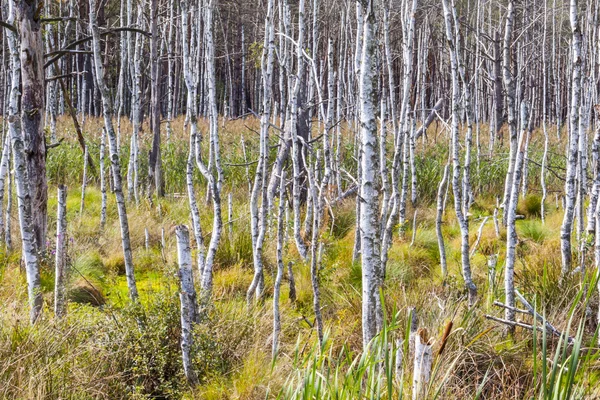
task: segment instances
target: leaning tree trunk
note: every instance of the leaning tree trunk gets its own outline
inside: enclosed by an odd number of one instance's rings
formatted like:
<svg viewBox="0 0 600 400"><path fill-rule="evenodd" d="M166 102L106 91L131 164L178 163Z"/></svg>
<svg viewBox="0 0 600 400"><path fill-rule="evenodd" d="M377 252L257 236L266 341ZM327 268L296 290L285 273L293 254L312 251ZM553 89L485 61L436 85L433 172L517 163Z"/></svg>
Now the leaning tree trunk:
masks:
<svg viewBox="0 0 600 400"><path fill-rule="evenodd" d="M505 274L505 304L511 308L506 308L505 313L505 318L509 321L515 322L515 299L514 276L514 269L516 258L516 247L518 239L515 225L516 219L516 211L519 194L519 188L526 149L526 140L525 140L528 121L528 114L527 105L523 102L521 105L521 131L518 142L517 156L515 164L515 172L512 184L511 193L509 197L510 201L507 205L507 247ZM509 325L509 331L514 333L514 326Z"/></svg>
<svg viewBox="0 0 600 400"><path fill-rule="evenodd" d="M469 297L469 306L475 303L477 295L477 289L472 279L470 264L469 231L468 221L463 209L463 200L462 186L460 181L461 169L459 154L459 120L461 108L460 104L461 96L459 84L459 66L456 46L458 39L458 31L453 20L454 8L450 8L446 0L442 0L444 11L444 17L445 21L447 42L450 55L452 80L452 120L451 127L452 149L451 153L453 167L452 186L454 198L454 206L461 233L461 252L462 272Z"/></svg>
<svg viewBox="0 0 600 400"><path fill-rule="evenodd" d="M97 85L100 89L102 101L105 127L109 141L111 165L112 175L121 231L122 246L123 250L127 283L130 297L132 301L138 301L138 293L135 279L131 246L128 219L124 194L123 194L119 155L117 148L117 142L112 120L113 114L111 95L109 90L104 81L104 68L100 48L100 36L96 13L96 0L90 0L90 29L92 33L92 45L94 58L95 74Z"/></svg>
<svg viewBox="0 0 600 400"><path fill-rule="evenodd" d="M444 201L445 197L444 195L447 186L449 165L448 163L444 168L443 176L438 187L436 206L436 233L440 257L440 262L442 278L445 280L447 276L447 269L446 252L442 229L444 209Z"/></svg>

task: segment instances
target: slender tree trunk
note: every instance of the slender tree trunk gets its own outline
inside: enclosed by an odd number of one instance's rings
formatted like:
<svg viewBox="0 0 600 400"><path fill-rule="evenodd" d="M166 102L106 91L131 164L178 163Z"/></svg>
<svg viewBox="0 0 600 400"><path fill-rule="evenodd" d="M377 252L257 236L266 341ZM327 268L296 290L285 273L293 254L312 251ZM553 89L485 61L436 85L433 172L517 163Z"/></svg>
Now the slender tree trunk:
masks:
<svg viewBox="0 0 600 400"><path fill-rule="evenodd" d="M150 186L149 196L151 197L154 189L158 197L164 197L164 186L162 169L161 148L160 115L160 105L159 101L160 91L160 66L158 54L158 50L160 37L158 35L158 0L150 0L151 26L150 54L151 74L151 117L152 145L149 157L148 177Z"/></svg>
<svg viewBox="0 0 600 400"><path fill-rule="evenodd" d="M271 106L272 102L272 80L274 60L274 0L268 0L267 13L265 20L265 34L261 65L263 88L263 98L260 128L259 158L255 174L255 178L251 194L250 204L251 220L251 229L253 248L254 276L247 293L247 303L251 305L253 293L258 300L261 296L264 286L263 263L262 254L264 241L266 233L268 215L267 184L267 169L269 148L268 144ZM261 196L262 204L259 213L258 201Z"/></svg>
<svg viewBox="0 0 600 400"><path fill-rule="evenodd" d="M201 283L202 291L202 304L204 305L212 295L213 279L213 267L215 254L220 240L222 229L221 200L222 172L220 160L220 150L218 132L216 93L216 83L214 49L213 36L213 16L216 0L208 0L204 13L205 42L207 54L206 57L206 64L208 80L209 114L210 138L210 148L214 159L212 164L209 158L208 166L204 165L199 156L199 143L196 144L196 162L201 172L204 176L208 183L211 193L213 205L213 222L211 238L209 245ZM212 166L216 171L216 175L211 169Z"/></svg>
<svg viewBox="0 0 600 400"><path fill-rule="evenodd" d="M451 125L453 174L452 179L452 186L454 198L454 206L461 233L461 254L462 272L466 287L468 291L470 306L474 305L477 295L477 289L472 279L470 266L469 229L467 217L463 210L463 186L460 181L461 169L459 153L459 125L460 103L459 72L459 65L456 44L458 40L458 27L453 16L455 13L454 7L450 8L446 0L442 0L444 11L444 17L445 21L447 42L450 55L452 78L452 121Z"/></svg>
<svg viewBox="0 0 600 400"><path fill-rule="evenodd" d="M274 286L273 307L273 332L272 355L273 360L277 356L279 343L279 337L281 330L280 310L279 310L281 282L282 282L284 271L283 255L284 237L284 233L285 227L284 223L285 203L285 171L283 171L280 179L279 202L277 232L277 273Z"/></svg>
<svg viewBox="0 0 600 400"><path fill-rule="evenodd" d="M92 33L92 46L94 55L95 75L97 85L100 89L103 107L105 127L109 141L113 183L117 206L120 222L122 245L124 256L127 284L130 298L133 302L138 302L138 293L135 279L127 213L126 209L125 198L123 194L119 155L116 142L116 135L114 129L112 120L113 116L113 111L110 92L104 81L104 67L102 61L100 49L100 35L96 15L96 0L90 0L90 29Z"/></svg>
<svg viewBox="0 0 600 400"><path fill-rule="evenodd" d="M379 203L378 162L377 126L375 114L376 100L376 64L375 7L372 1L360 0L365 15L363 29L362 53L360 61L360 71L359 88L361 109L360 110L361 169L360 184L360 195L357 201L361 202L360 223L362 274L362 321L363 347L365 350L376 333L377 309L377 299L381 285L379 281L381 264L380 253Z"/></svg>
<svg viewBox="0 0 600 400"><path fill-rule="evenodd" d="M105 159L106 135L106 130L103 127L101 137L99 166L100 170L100 178L101 200L101 209L100 220L101 228L104 228L106 221L107 201L106 178L106 173L104 165Z"/></svg>
<svg viewBox="0 0 600 400"><path fill-rule="evenodd" d="M572 35L572 78L571 105L569 131L569 138L567 166L565 185L565 211L560 233L562 263L561 273L564 278L571 270L572 258L571 241L576 193L576 182L578 155L579 131L579 109L581 102L581 33L578 18L578 9L577 0L570 0L570 19Z"/></svg>
<svg viewBox="0 0 600 400"><path fill-rule="evenodd" d="M440 256L440 262L442 277L445 280L447 276L447 270L446 253L442 229L444 206L445 192L448 178L449 164L447 164L444 169L443 176L438 187L437 198L436 228L436 233L438 244Z"/></svg>
<svg viewBox="0 0 600 400"><path fill-rule="evenodd" d="M81 217L83 215L85 200L85 194L87 183L87 165L88 153L88 149L87 144L85 148L84 157L83 174L81 191L80 208L79 212Z"/></svg>
<svg viewBox="0 0 600 400"><path fill-rule="evenodd" d="M525 141L528 119L528 112L527 105L523 102L521 105L521 132L519 137L517 157L515 165L515 173L511 190L510 201L507 205L507 248L505 274L505 304L512 308L506 308L505 313L505 318L509 321L515 322L515 299L514 276L514 270L516 258L516 247L518 240L515 223L516 219L516 210L519 194L519 187L523 162L526 149L526 139ZM514 333L514 326L509 326L509 332Z"/></svg>
<svg viewBox="0 0 600 400"><path fill-rule="evenodd" d="M194 286L193 279L191 253L189 242L189 232L186 226L180 224L175 230L177 241L178 261L179 265L180 291L181 315L181 322L182 336L181 340L182 358L184 373L189 384L193 386L197 385L199 381L192 364L193 356L192 352L193 340L193 326L198 320L198 311L196 297L196 292Z"/></svg>
<svg viewBox="0 0 600 400"><path fill-rule="evenodd" d="M510 198L516 158L518 135L516 123L516 86L515 79L512 72L511 48L514 14L514 2L511 0L508 4L508 9L505 26L505 31L503 49L503 79L506 93L507 105L508 123L510 138L510 150L508 171L506 177L504 194L502 204L504 207L503 218L503 222L506 226L507 218L506 205L510 202Z"/></svg>
<svg viewBox="0 0 600 400"><path fill-rule="evenodd" d="M66 206L67 188L65 185L59 185L58 190L57 230L56 239L55 272L55 303L54 307L56 316L60 318L66 314L65 292L66 293L65 283L67 273L66 268L66 254L67 232Z"/></svg>
<svg viewBox="0 0 600 400"><path fill-rule="evenodd" d="M290 98L290 118L289 129L291 133L293 154L292 158L293 170L293 219L295 244L300 255L303 259L307 259L308 250L300 231L300 211L302 178L302 174L300 162L301 156L300 150L301 145L299 141L298 132L299 120L298 122L300 92L304 70L304 57L303 53L304 39L304 22L305 0L299 0L298 11L298 35L296 43L297 67L292 96Z"/></svg>

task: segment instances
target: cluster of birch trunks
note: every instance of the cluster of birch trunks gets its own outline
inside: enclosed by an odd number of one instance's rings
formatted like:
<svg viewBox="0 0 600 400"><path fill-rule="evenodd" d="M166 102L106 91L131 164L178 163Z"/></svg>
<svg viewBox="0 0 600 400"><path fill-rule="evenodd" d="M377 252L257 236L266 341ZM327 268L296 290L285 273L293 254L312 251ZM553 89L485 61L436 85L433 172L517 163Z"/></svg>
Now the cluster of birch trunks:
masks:
<svg viewBox="0 0 600 400"><path fill-rule="evenodd" d="M516 325L514 269L516 260L518 199L528 191L528 148L533 130L540 126L544 138L541 164L542 222L545 216L547 157L551 127L559 138L564 123L567 131L564 214L560 236L563 276L586 270L587 237L594 237L596 268L600 260L600 201L600 129L596 129L591 146L587 137L596 121L592 105L597 101L599 71L595 56L600 50L600 2L560 2L556 0L498 1L407 0L307 1L271 0L242 5L227 0L142 0L100 1L7 0L2 2L2 74L0 82L4 135L0 165L0 202L6 210L0 213L0 238L11 247L10 217L12 190L16 192L22 253L26 268L32 324L40 317L42 306L38 257L47 247L47 208L46 155L61 142L55 126L58 114L72 118L85 161L80 213L83 213L88 171L96 168L80 125L90 114L104 117L99 163L102 198L100 225L106 224L107 190L116 197L129 297L139 302L126 207L165 194L161 157L161 134L169 140L177 114L185 114L189 151L185 168L191 227L176 227L181 293L182 349L186 375L192 384L198 380L190 363L194 324L200 322L212 295L215 256L223 231L222 202L224 180L219 120L255 116L260 121L255 154L248 154L242 137L248 186L254 274L246 296L249 307L265 295L263 248L270 234L277 240L277 271L273 296L273 355L277 353L280 329L279 298L284 274L293 282L292 266L285 268L284 248L289 239L310 269L317 340L323 341L319 272L323 266L323 228L328 218L335 219L334 205L345 199L356 198L356 231L353 257L362 267L362 331L365 350L384 325L380 292L384 286L388 254L394 238L405 234L408 208L420 205L415 159L418 139L427 142L427 128L435 119L449 134L449 158L438 187L436 228L442 277L448 274L442 223L450 186L461 242L461 270L469 305L475 304L478 293L469 262L478 244L471 248L470 208L479 192L471 183L472 167L497 150L507 126L509 149L505 184L492 218L499 239L501 223L506 227L505 320L513 330ZM66 186L58 187L55 315L65 315ZM207 242L201 227L194 176L196 169L201 173L213 211L212 228ZM120 165L121 117L130 118L132 126L125 184ZM414 351L420 365L432 362L427 334L421 334ZM147 156L140 152L141 131L146 114L150 123L151 150ZM345 170L341 157L350 141L356 171ZM289 207L293 234L288 239L285 216ZM139 172L140 159L148 156L148 173ZM198 118L207 118L207 132L199 132ZM193 263L190 235L196 250ZM201 291L197 297L194 275ZM229 194L229 221L232 216ZM110 170L105 170L106 154Z"/></svg>

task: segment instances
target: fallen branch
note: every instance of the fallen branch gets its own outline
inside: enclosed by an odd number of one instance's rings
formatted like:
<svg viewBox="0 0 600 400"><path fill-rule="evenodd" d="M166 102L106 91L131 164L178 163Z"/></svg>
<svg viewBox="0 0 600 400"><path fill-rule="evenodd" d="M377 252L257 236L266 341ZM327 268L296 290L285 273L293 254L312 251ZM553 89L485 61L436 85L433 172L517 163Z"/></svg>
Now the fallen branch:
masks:
<svg viewBox="0 0 600 400"><path fill-rule="evenodd" d="M526 324L519 321L515 322L496 317L487 314L483 316L487 319L492 320L496 322L511 326L517 327L521 327L526 329L533 330L534 328L532 325Z"/></svg>
<svg viewBox="0 0 600 400"><path fill-rule="evenodd" d="M530 311L531 315L534 315L541 323L545 324L546 328L556 336L560 337L564 334L560 331L551 324L542 316L536 312L534 308L524 297L516 288L515 290L515 294L517 298L523 305L527 309ZM567 335L567 340L569 344L574 344L574 339Z"/></svg>
<svg viewBox="0 0 600 400"><path fill-rule="evenodd" d="M513 307L506 305L498 301L494 301L493 305L496 306L510 310L515 312L529 315L534 315L528 310L526 310Z"/></svg>

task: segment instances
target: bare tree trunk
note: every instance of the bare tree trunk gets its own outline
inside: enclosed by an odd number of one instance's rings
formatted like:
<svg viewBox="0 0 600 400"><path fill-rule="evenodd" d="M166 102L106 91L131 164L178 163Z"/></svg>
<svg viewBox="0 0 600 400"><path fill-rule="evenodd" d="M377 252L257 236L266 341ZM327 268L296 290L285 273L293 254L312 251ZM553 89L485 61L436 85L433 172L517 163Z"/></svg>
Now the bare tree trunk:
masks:
<svg viewBox="0 0 600 400"><path fill-rule="evenodd" d="M41 290L40 276L32 212L33 203L29 186L30 181L21 129L21 120L19 116L19 101L21 70L21 61L19 57L19 52L17 35L11 31L6 31L9 43L11 75L8 124L11 140L17 199L18 205L22 247L22 257L25 263L28 288L28 295L30 310L30 322L34 324L41 315L43 300ZM7 22L12 23L15 17L16 2L11 5Z"/></svg>
<svg viewBox="0 0 600 400"><path fill-rule="evenodd" d="M290 118L289 129L291 133L292 142L293 186L293 209L294 215L293 219L295 244L302 259L306 259L308 254L308 250L300 231L300 213L302 174L300 163L301 156L300 144L298 134L298 122L300 90L304 73L304 57L303 53L304 39L304 22L305 0L299 0L298 11L298 35L296 45L297 67L292 96L290 98Z"/></svg>
<svg viewBox="0 0 600 400"><path fill-rule="evenodd" d="M0 239L4 242L6 241L5 236L5 222L3 213L2 208L4 201L5 196L6 180L7 175L10 174L9 167L10 169L10 131L6 131L4 135L4 141L2 147L2 154L0 162ZM7 115L6 110L3 110L3 115ZM7 84L4 88L7 88ZM2 108L5 108L4 104Z"/></svg>
<svg viewBox="0 0 600 400"><path fill-rule="evenodd" d="M250 307L253 293L257 299L261 297L264 287L263 263L262 254L264 241L266 234L268 214L267 183L267 169L269 148L268 144L271 106L272 102L272 83L274 52L274 0L268 0L267 13L265 20L265 34L261 65L263 89L263 99L260 128L259 158L255 174L250 203L251 223L251 229L253 248L254 276L246 295L248 304ZM259 195L262 200L260 211L258 205Z"/></svg>
<svg viewBox="0 0 600 400"><path fill-rule="evenodd" d="M104 228L106 221L107 202L106 179L106 172L104 167L105 153L106 131L103 127L101 137L99 166L100 170L100 176L101 202L101 208L100 223L102 228Z"/></svg>
<svg viewBox="0 0 600 400"><path fill-rule="evenodd" d="M164 197L164 186L162 169L161 148L160 115L160 106L159 102L160 90L159 82L160 76L160 66L158 54L158 45L160 38L158 35L158 0L150 0L150 7L151 32L150 49L151 77L151 117L152 145L148 162L149 163L148 172L149 185L151 189L148 194L150 198L154 189L158 197Z"/></svg>
<svg viewBox="0 0 600 400"><path fill-rule="evenodd" d="M45 77L43 67L43 45L41 19L43 12L43 2L39 0L14 2L17 7L18 30L20 35L21 79L21 117L22 131L28 175L27 184L31 193L31 225L35 241L34 245L37 251L43 252L46 244L47 228L47 190L46 167L46 148L44 131L45 87Z"/></svg>
<svg viewBox="0 0 600 400"><path fill-rule="evenodd" d="M64 316L66 312L65 294L66 290L65 286L66 272L66 254L67 232L66 206L67 188L65 185L59 185L58 190L57 225L56 244L55 267L55 302L54 307L56 316L60 318Z"/></svg>
<svg viewBox="0 0 600 400"><path fill-rule="evenodd" d="M284 275L283 251L284 241L284 232L285 228L284 224L285 202L285 171L282 172L280 180L279 201L277 232L277 273L274 286L273 307L273 332L272 355L273 360L277 356L279 343L279 337L281 329L281 325L279 305L281 283Z"/></svg>
<svg viewBox="0 0 600 400"><path fill-rule="evenodd" d="M469 306L474 305L477 295L477 289L472 279L471 273L469 251L469 229L467 217L464 213L463 208L463 199L462 186L460 180L460 174L461 170L459 154L459 120L460 106L459 67L458 57L456 46L458 32L457 21L453 22L455 13L454 7L450 8L446 0L442 0L444 11L444 16L446 28L446 34L451 63L452 79L452 122L451 126L452 142L452 157L453 169L452 186L454 197L454 206L461 233L461 252L462 272L466 287L469 294Z"/></svg>
<svg viewBox="0 0 600 400"><path fill-rule="evenodd" d="M377 127L375 114L376 76L376 64L375 57L376 47L375 24L376 26L374 4L366 0L359 0L365 14L363 29L362 53L360 63L359 91L360 95L360 120L361 160L360 195L356 202L361 202L360 224L362 275L362 322L363 346L365 350L376 333L377 308L380 284L379 280L381 267L380 250L379 206L378 163Z"/></svg>
<svg viewBox="0 0 600 400"><path fill-rule="evenodd" d="M514 276L514 269L516 258L516 247L518 240L515 223L516 219L516 211L519 195L519 186L521 178L522 168L526 147L526 140L525 140L528 121L528 112L527 105L523 102L521 105L521 132L519 137L517 157L515 165L515 172L511 190L510 201L507 205L507 249L505 273L505 304L511 308L506 308L505 313L505 318L509 321L515 322L515 299ZM509 326L509 332L514 333L514 326Z"/></svg>
<svg viewBox="0 0 600 400"><path fill-rule="evenodd" d="M84 157L83 174L81 191L80 208L79 212L81 217L83 215L85 200L85 194L87 183L87 167L88 151L88 147L87 144L85 148Z"/></svg>
<svg viewBox="0 0 600 400"><path fill-rule="evenodd" d="M4 235L6 248L7 252L11 252L12 248L12 212L12 208L13 178L14 172L8 171L8 188L6 209L5 216L5 231ZM10 158L15 156L12 155L12 150L9 153L9 164L10 162Z"/></svg>
<svg viewBox="0 0 600 400"><path fill-rule="evenodd" d="M104 81L104 67L102 61L100 49L100 35L96 15L96 0L90 0L90 29L92 33L92 46L94 54L95 76L97 85L100 89L102 101L105 126L109 141L112 172L114 186L114 190L120 222L122 245L123 249L127 282L130 297L132 301L138 302L138 294L134 272L128 221L125 200L122 189L122 182L119 157L116 141L116 137L112 121L113 111L110 92Z"/></svg>
<svg viewBox="0 0 600 400"><path fill-rule="evenodd" d="M201 283L202 291L201 299L203 306L209 300L212 294L213 280L213 267L215 254L220 240L222 228L221 201L222 172L220 160L220 150L219 145L216 96L216 83L213 34L213 16L216 0L208 0L204 13L205 42L207 54L206 57L206 65L208 80L209 114L210 136L210 147L214 160L214 164L209 160L208 166L204 165L199 156L199 143L196 144L196 162L200 171L208 182L211 193L213 205L213 224L211 238L209 245ZM211 165L216 171L216 176L211 169Z"/></svg>
<svg viewBox="0 0 600 400"><path fill-rule="evenodd" d="M433 359L432 351L433 347L429 340L427 330L422 328L414 336L414 359L413 382L413 386L412 399L414 400L423 398L427 390L428 383L431 375L431 370Z"/></svg>
<svg viewBox="0 0 600 400"><path fill-rule="evenodd" d="M143 38L140 33L136 33L135 46L130 42L129 46L134 46L132 61L132 128L133 130L130 141L130 155L128 165L127 177L128 195L129 200L135 199L136 204L139 203L139 177L138 173L139 159L139 138L142 110L141 100L142 95L141 90L142 68L141 64L142 60L142 54ZM139 4L137 14L137 26L141 26L142 16L141 4Z"/></svg>
<svg viewBox="0 0 600 400"><path fill-rule="evenodd" d="M581 33L578 18L577 0L570 0L570 17L572 36L572 84L568 155L565 188L565 212L561 229L561 249L562 263L561 274L564 278L571 270L572 259L571 244L571 240L576 194L576 182L578 155L579 131L579 109L581 101Z"/></svg>
<svg viewBox="0 0 600 400"><path fill-rule="evenodd" d="M440 256L440 262L442 277L444 281L447 276L447 268L446 253L443 235L442 232L442 227L444 207L445 192L448 178L449 164L446 164L444 170L442 179L438 187L437 198L436 228L436 233L438 244Z"/></svg>
<svg viewBox="0 0 600 400"><path fill-rule="evenodd" d="M546 174L546 167L549 142L549 137L547 129L547 86L548 82L547 73L546 48L547 14L547 0L544 0L544 25L543 34L542 57L542 107L542 128L544 136L544 150L542 158L540 174L540 183L542 190L541 207L540 214L542 224L545 224L545 202L547 197ZM592 210L589 220L594 220ZM595 208L595 204L589 208L591 210Z"/></svg>
<svg viewBox="0 0 600 400"><path fill-rule="evenodd" d="M506 206L510 201L510 196L514 171L514 166L516 159L518 135L516 123L516 94L515 79L512 72L511 49L514 13L514 2L510 0L508 4L508 8L505 26L505 30L503 48L503 79L506 93L507 103L508 124L510 137L510 150L508 171L506 177L504 194L502 204L504 207L503 218L503 222L506 226L507 220Z"/></svg>
<svg viewBox="0 0 600 400"><path fill-rule="evenodd" d="M177 241L177 245L179 269L179 276L181 284L180 290L181 318L182 337L181 339L182 357L184 372L189 384L193 386L197 385L199 381L192 364L193 329L194 323L199 322L198 315L198 310L195 290L193 280L191 253L189 242L189 231L185 225L178 225L175 230Z"/></svg>

